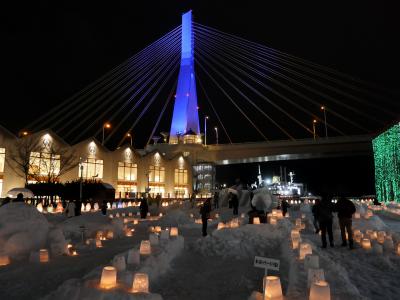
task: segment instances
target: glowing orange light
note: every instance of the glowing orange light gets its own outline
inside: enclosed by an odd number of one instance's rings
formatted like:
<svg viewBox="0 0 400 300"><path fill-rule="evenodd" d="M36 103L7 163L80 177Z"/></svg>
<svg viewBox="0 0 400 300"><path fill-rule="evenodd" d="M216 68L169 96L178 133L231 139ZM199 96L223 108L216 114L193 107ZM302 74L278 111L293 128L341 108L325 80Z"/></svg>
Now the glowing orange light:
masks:
<svg viewBox="0 0 400 300"><path fill-rule="evenodd" d="M110 123L106 123L105 125L104 123L104 127L109 129L110 127L111 129L111 124Z"/></svg>

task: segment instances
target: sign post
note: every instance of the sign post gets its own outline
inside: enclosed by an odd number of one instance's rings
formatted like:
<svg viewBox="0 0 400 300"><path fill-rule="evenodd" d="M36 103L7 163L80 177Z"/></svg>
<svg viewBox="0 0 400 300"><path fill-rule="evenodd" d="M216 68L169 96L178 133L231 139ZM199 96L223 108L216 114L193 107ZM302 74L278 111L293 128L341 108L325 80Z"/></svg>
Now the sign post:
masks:
<svg viewBox="0 0 400 300"><path fill-rule="evenodd" d="M280 260L268 258L257 256L255 256L254 263L254 267L263 268L265 269L265 276L267 276L268 270L268 269L273 270L279 271L280 264Z"/></svg>

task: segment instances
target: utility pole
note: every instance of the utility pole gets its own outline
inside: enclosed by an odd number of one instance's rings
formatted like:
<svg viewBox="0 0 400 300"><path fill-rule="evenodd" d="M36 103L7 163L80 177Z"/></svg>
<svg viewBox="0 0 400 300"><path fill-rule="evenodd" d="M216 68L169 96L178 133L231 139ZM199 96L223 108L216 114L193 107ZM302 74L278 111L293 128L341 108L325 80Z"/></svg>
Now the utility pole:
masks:
<svg viewBox="0 0 400 300"><path fill-rule="evenodd" d="M316 124L317 122L314 118L312 125L313 123L313 138L315 142L316 139Z"/></svg>
<svg viewBox="0 0 400 300"><path fill-rule="evenodd" d="M324 115L325 132L325 136L328 140L327 122L326 113L326 108L325 106L321 106L321 110L323 111Z"/></svg>
<svg viewBox="0 0 400 300"><path fill-rule="evenodd" d="M204 143L206 147L207 145L207 119L210 117L206 116L204 118Z"/></svg>
<svg viewBox="0 0 400 300"><path fill-rule="evenodd" d="M218 144L218 128L216 127L214 127L216 134L216 144Z"/></svg>

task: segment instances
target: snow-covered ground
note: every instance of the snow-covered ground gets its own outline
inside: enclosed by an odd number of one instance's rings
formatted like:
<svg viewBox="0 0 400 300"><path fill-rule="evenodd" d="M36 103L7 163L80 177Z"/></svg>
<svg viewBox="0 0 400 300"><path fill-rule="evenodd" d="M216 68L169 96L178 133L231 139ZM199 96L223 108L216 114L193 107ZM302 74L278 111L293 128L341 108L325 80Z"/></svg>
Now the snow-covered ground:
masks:
<svg viewBox="0 0 400 300"><path fill-rule="evenodd" d="M384 243L381 255L374 250L367 251L357 244L354 250L340 247L340 235L335 221L335 248L320 249L320 236L314 233L310 208L306 205L289 208L290 218L279 219L277 224L247 224L248 196L244 190L240 199L239 216L234 216L226 206L212 212L207 237L202 237L199 211L197 207L191 207L189 202L171 207L151 207L151 215L158 216L134 225L138 208L132 207L110 211L114 218L102 216L100 212L85 213L81 216L68 219L59 214L37 214L27 208L22 217L9 206L7 213L0 207L0 214L13 216L0 219L0 253L10 253L11 264L0 267L0 299L205 299L249 299L253 291L261 292L264 270L254 267L254 256L261 256L280 260L280 270L268 272L280 277L285 300L308 299L307 272L297 250L292 250L290 238L296 218L301 218L306 227L300 233L302 241L310 244L314 255L319 256L319 263L330 286L332 299L399 299L400 257ZM137 264L129 265L118 273L119 288L106 293L97 288L102 268L113 263L118 256L127 259L129 249L138 249L141 241L149 239L150 228L159 225L163 230L167 227L178 227L179 234L184 240L184 249L176 237L168 241L164 240L153 246L153 255ZM353 220L354 227L365 234L367 230L384 231L391 236L395 247L400 241L400 218L384 212L375 212L368 220L363 216L367 211L366 206L357 206L362 218ZM130 286L134 272L146 272L149 276L150 294L141 296L124 291ZM29 262L29 252L45 247L50 250L50 261L46 263ZM97 248L84 242L89 238L95 238L100 233L113 232L113 238L103 241L103 247ZM265 191L259 191L256 197L258 204L263 203L270 208L275 204ZM70 242L79 254L74 256L59 253L55 250ZM239 227L217 230L218 223L230 224L233 218L238 218ZM125 236L131 229L135 229L131 237ZM222 198L221 205L227 205L226 199ZM158 218L160 211L165 215ZM118 211L120 218L114 217ZM373 239L373 246L378 243ZM243 212L245 217L240 217Z"/></svg>

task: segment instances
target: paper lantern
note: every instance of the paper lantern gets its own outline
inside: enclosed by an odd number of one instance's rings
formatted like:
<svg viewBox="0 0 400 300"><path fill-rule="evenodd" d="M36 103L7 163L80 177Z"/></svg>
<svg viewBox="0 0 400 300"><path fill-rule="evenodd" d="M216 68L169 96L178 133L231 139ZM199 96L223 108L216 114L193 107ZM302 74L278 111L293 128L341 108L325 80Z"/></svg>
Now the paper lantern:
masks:
<svg viewBox="0 0 400 300"><path fill-rule="evenodd" d="M127 206L130 207L132 206L132 203L133 202L129 201Z"/></svg>
<svg viewBox="0 0 400 300"><path fill-rule="evenodd" d="M132 211L131 213L130 211L128 214L129 217L132 217L133 215Z"/></svg>
<svg viewBox="0 0 400 300"><path fill-rule="evenodd" d="M117 271L115 267L111 266L107 266L103 268L100 283L100 287L104 289L110 289L116 287L117 283L116 284L117 275Z"/></svg>
<svg viewBox="0 0 400 300"><path fill-rule="evenodd" d="M275 300L279 300L283 299L281 283L280 282L280 278L277 276L264 276L263 283L264 296L264 300L271 299Z"/></svg>
<svg viewBox="0 0 400 300"><path fill-rule="evenodd" d="M311 285L316 282L325 280L324 270L322 269L318 269L310 268L308 269L307 278L307 286L309 289Z"/></svg>
<svg viewBox="0 0 400 300"><path fill-rule="evenodd" d="M115 218L114 217L113 214L110 214L109 217L111 219Z"/></svg>
<svg viewBox="0 0 400 300"><path fill-rule="evenodd" d="M290 217L290 216L289 212L286 212L285 216L283 217L288 218Z"/></svg>
<svg viewBox="0 0 400 300"><path fill-rule="evenodd" d="M10 260L8 255L3 254L1 255L0 256L0 266L4 266L10 264Z"/></svg>
<svg viewBox="0 0 400 300"><path fill-rule="evenodd" d="M133 233L131 229L127 228L125 230L125 236L128 237L132 237L133 235Z"/></svg>
<svg viewBox="0 0 400 300"><path fill-rule="evenodd" d="M270 218L270 224L275 225L277 224L277 218L273 216Z"/></svg>
<svg viewBox="0 0 400 300"><path fill-rule="evenodd" d="M113 239L114 235L113 231L109 230L108 230L106 234L106 238L109 239Z"/></svg>
<svg viewBox="0 0 400 300"><path fill-rule="evenodd" d="M127 224L129 222L128 218L124 218L123 221L124 224Z"/></svg>
<svg viewBox="0 0 400 300"><path fill-rule="evenodd" d="M147 214L147 216L150 216L151 215L149 211Z"/></svg>
<svg viewBox="0 0 400 300"><path fill-rule="evenodd" d="M112 205L112 209L116 209L117 207L116 203L114 202Z"/></svg>
<svg viewBox="0 0 400 300"><path fill-rule="evenodd" d="M360 213L359 212L355 212L354 215L354 219L360 219Z"/></svg>
<svg viewBox="0 0 400 300"><path fill-rule="evenodd" d="M299 256L300 260L303 260L307 254L312 254L312 249L310 244L306 243L301 243L299 247Z"/></svg>
<svg viewBox="0 0 400 300"><path fill-rule="evenodd" d="M245 214L243 213L241 213L240 217L243 218L245 218Z"/></svg>
<svg viewBox="0 0 400 300"><path fill-rule="evenodd" d="M394 244L392 239L385 239L383 245L384 250L390 252L394 250Z"/></svg>
<svg viewBox="0 0 400 300"><path fill-rule="evenodd" d="M100 239L96 239L96 246L97 248L101 248L102 246L102 241Z"/></svg>
<svg viewBox="0 0 400 300"><path fill-rule="evenodd" d="M158 233L160 233L162 229L161 226L155 226L154 231Z"/></svg>
<svg viewBox="0 0 400 300"><path fill-rule="evenodd" d="M49 262L49 254L47 249L40 249L39 254L39 260L42 264L43 263Z"/></svg>
<svg viewBox="0 0 400 300"><path fill-rule="evenodd" d="M149 240L142 240L140 246L140 254L143 255L150 255L151 253L151 245Z"/></svg>
<svg viewBox="0 0 400 300"><path fill-rule="evenodd" d="M124 217L127 215L125 213L121 213L121 216Z"/></svg>
<svg viewBox="0 0 400 300"><path fill-rule="evenodd" d="M372 251L376 254L383 254L383 246L381 244L377 243L373 243L372 247Z"/></svg>
<svg viewBox="0 0 400 300"><path fill-rule="evenodd" d="M95 211L99 210L99 204L96 202L94 205L94 209Z"/></svg>
<svg viewBox="0 0 400 300"><path fill-rule="evenodd" d="M137 212L136 215L139 216L140 216L140 212Z"/></svg>
<svg viewBox="0 0 400 300"><path fill-rule="evenodd" d="M36 207L38 211L42 213L43 211L43 207L42 203L39 203Z"/></svg>
<svg viewBox="0 0 400 300"><path fill-rule="evenodd" d="M192 218L194 218L194 214L192 213L191 212L189 216Z"/></svg>
<svg viewBox="0 0 400 300"><path fill-rule="evenodd" d="M163 215L163 213L161 211L159 214L159 217L162 217Z"/></svg>
<svg viewBox="0 0 400 300"><path fill-rule="evenodd" d="M58 213L62 213L63 211L63 207L61 202L59 202L57 203L56 212Z"/></svg>
<svg viewBox="0 0 400 300"><path fill-rule="evenodd" d="M77 256L78 254L76 250L72 250L72 254L70 255L74 256Z"/></svg>
<svg viewBox="0 0 400 300"><path fill-rule="evenodd" d="M176 227L171 227L170 234L171 237L175 237L178 236L178 228Z"/></svg>
<svg viewBox="0 0 400 300"><path fill-rule="evenodd" d="M331 299L330 294L330 289L329 285L326 281L322 280L320 281L314 282L311 286L309 300L329 300Z"/></svg>
<svg viewBox="0 0 400 300"><path fill-rule="evenodd" d="M367 250L370 250L371 248L371 243L370 239L366 238L362 239L362 244L361 242L362 248L363 248Z"/></svg>
<svg viewBox="0 0 400 300"><path fill-rule="evenodd" d="M138 224L138 220L136 219L134 219L133 222L134 225L137 225Z"/></svg>
<svg viewBox="0 0 400 300"><path fill-rule="evenodd" d="M202 224L202 219L201 218L197 218L196 220L195 218L195 224Z"/></svg>
<svg viewBox="0 0 400 300"><path fill-rule="evenodd" d="M107 209L111 209L111 205L110 202L107 202Z"/></svg>
<svg viewBox="0 0 400 300"><path fill-rule="evenodd" d="M295 229L292 229L291 232L291 236L292 240L294 238L300 238L300 234L299 230Z"/></svg>
<svg viewBox="0 0 400 300"><path fill-rule="evenodd" d="M260 224L260 220L259 217L254 217L253 220L253 224Z"/></svg>
<svg viewBox="0 0 400 300"><path fill-rule="evenodd" d="M85 210L85 206L83 202L81 205L81 211L84 212Z"/></svg>
<svg viewBox="0 0 400 300"><path fill-rule="evenodd" d="M87 203L85 207L85 209L88 213L91 209L91 204L89 203Z"/></svg>
<svg viewBox="0 0 400 300"><path fill-rule="evenodd" d="M299 237L296 237L292 238L292 249L298 249L299 245L301 241L301 238Z"/></svg>
<svg viewBox="0 0 400 300"><path fill-rule="evenodd" d="M304 220L306 216L303 212L301 215L302 220L303 218Z"/></svg>
<svg viewBox="0 0 400 300"><path fill-rule="evenodd" d="M121 272L125 270L126 268L126 264L125 257L121 255L120 255L113 257L113 267L119 272Z"/></svg>
<svg viewBox="0 0 400 300"><path fill-rule="evenodd" d="M379 231L377 234L377 241L381 244L383 244L385 240L386 234L386 232L384 231Z"/></svg>
<svg viewBox="0 0 400 300"><path fill-rule="evenodd" d="M215 216L215 218L219 218L220 214L219 216L219 213L216 213Z"/></svg>
<svg viewBox="0 0 400 300"><path fill-rule="evenodd" d="M319 256L315 255L306 254L304 261L304 266L306 270L310 268L317 269L319 268Z"/></svg>
<svg viewBox="0 0 400 300"><path fill-rule="evenodd" d="M145 273L135 273L132 286L132 292L135 293L149 293L149 282L148 275Z"/></svg>
<svg viewBox="0 0 400 300"><path fill-rule="evenodd" d="M217 230L221 230L221 229L225 228L225 224L223 222L219 222L217 228Z"/></svg>
<svg viewBox="0 0 400 300"><path fill-rule="evenodd" d="M136 249L132 249L128 251L127 258L127 263L130 264L139 265L140 263L140 253Z"/></svg>
<svg viewBox="0 0 400 300"><path fill-rule="evenodd" d="M51 205L47 207L47 212L51 213L55 212L54 211L53 205L52 207Z"/></svg>
<svg viewBox="0 0 400 300"><path fill-rule="evenodd" d="M121 215L117 212L115 216L117 217L115 218L119 218L120 216Z"/></svg>
<svg viewBox="0 0 400 300"><path fill-rule="evenodd" d="M162 230L160 233L160 239L163 240L167 240L169 239L169 235L170 235L168 230Z"/></svg>
<svg viewBox="0 0 400 300"><path fill-rule="evenodd" d="M160 244L159 243L159 239L157 234L151 234L150 233L149 238L150 243L152 246Z"/></svg>

